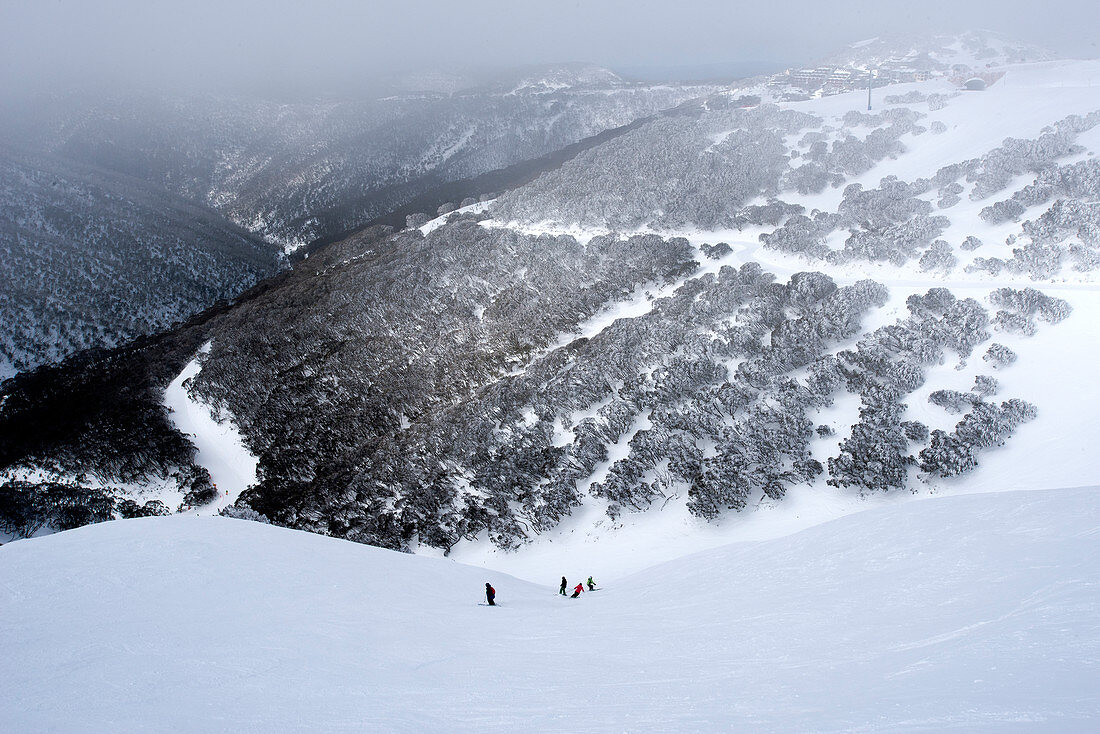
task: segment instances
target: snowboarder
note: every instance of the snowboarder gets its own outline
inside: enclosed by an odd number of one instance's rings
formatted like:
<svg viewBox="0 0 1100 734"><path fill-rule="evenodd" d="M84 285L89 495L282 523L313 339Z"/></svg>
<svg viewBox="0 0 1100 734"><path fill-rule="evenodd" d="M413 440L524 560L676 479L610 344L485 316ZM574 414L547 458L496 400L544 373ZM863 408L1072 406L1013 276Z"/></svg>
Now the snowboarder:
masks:
<svg viewBox="0 0 1100 734"><path fill-rule="evenodd" d="M487 601L489 606L495 606L495 590L490 583L486 582L485 586L485 590Z"/></svg>
<svg viewBox="0 0 1100 734"><path fill-rule="evenodd" d="M567 582L566 577L563 576L561 580L560 593L562 595L567 595Z"/></svg>
<svg viewBox="0 0 1100 734"><path fill-rule="evenodd" d="M574 589L574 593L572 594L571 598L577 598L583 591L583 583L578 583Z"/></svg>
<svg viewBox="0 0 1100 734"><path fill-rule="evenodd" d="M588 590L591 591L595 589L595 583L592 576L590 575L587 580L587 582Z"/></svg>

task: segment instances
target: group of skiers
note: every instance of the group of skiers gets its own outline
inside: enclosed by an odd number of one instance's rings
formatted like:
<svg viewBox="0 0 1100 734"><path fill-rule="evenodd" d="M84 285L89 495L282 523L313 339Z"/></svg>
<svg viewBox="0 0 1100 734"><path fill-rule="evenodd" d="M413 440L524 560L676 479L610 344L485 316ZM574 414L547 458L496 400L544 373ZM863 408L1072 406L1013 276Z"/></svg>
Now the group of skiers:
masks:
<svg viewBox="0 0 1100 734"><path fill-rule="evenodd" d="M595 591L596 585L592 576L589 576L586 582L579 583L574 587L573 592L570 598L578 598L583 591L586 583L589 591ZM485 587L486 600L489 606L496 606L495 600L496 592L489 582L486 582ZM566 577L564 575L561 580L560 594L564 596L567 595L567 589L568 585Z"/></svg>
<svg viewBox="0 0 1100 734"><path fill-rule="evenodd" d="M595 590L595 583L592 576L589 576L586 582L578 583L574 589L570 598L577 598L584 590L585 583L587 584L589 592ZM566 577L564 575L561 580L561 584L559 593L563 596L567 594L566 590L568 585Z"/></svg>

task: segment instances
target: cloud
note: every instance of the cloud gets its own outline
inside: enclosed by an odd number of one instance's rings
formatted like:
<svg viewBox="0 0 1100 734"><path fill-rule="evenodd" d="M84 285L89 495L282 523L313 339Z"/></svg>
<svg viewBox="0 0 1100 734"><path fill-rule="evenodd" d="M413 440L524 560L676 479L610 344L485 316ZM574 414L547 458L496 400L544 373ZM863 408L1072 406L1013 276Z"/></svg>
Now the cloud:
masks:
<svg viewBox="0 0 1100 734"><path fill-rule="evenodd" d="M749 60L771 60L784 64L805 63L859 38L896 32L955 31L978 27L996 29L1074 55L1097 55L1091 31L1100 21L1098 5L1080 0L977 2L926 2L783 0L771 2L616 0L467 0L461 3L426 0L355 2L351 0L275 1L237 0L169 2L130 0L5 2L0 7L0 84L35 88L115 82L207 88L294 86L315 88L337 87L411 68L526 64L560 61L588 61L609 66L683 66Z"/></svg>

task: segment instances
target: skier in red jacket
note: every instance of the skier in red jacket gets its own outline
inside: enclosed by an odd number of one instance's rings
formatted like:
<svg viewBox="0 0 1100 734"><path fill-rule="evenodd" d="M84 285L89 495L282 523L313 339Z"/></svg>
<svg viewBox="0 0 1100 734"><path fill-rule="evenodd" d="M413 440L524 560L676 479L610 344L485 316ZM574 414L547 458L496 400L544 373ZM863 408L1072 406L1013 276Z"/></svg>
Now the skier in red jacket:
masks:
<svg viewBox="0 0 1100 734"><path fill-rule="evenodd" d="M583 582L578 584L574 589L574 593L572 594L571 598L577 598L584 590L583 586Z"/></svg>

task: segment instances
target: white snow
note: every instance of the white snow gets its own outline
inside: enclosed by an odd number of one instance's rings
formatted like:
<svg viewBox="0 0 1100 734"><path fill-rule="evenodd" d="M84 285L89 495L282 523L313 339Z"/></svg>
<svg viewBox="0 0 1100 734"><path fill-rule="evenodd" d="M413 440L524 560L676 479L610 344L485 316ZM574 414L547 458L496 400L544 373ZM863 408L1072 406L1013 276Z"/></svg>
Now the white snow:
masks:
<svg viewBox="0 0 1100 734"><path fill-rule="evenodd" d="M469 213L476 214L483 212L490 206L493 200L489 200L482 202L478 202L464 207L460 207L447 214L438 216L430 220L419 228L422 234L426 235L435 229L445 224L448 218L454 213L463 214Z"/></svg>
<svg viewBox="0 0 1100 734"><path fill-rule="evenodd" d="M195 509L204 514L212 514L233 503L242 492L257 481L257 458L251 454L231 417L224 416L216 409L196 399L188 390L188 381L200 372L202 357L212 347L209 342L201 348L199 353L170 384L165 393L164 404L170 409L170 418L180 432L188 436L197 448L196 463L209 471L213 483L219 491L217 500Z"/></svg>
<svg viewBox="0 0 1100 734"><path fill-rule="evenodd" d="M107 523L0 547L0 717L7 731L281 732L438 731L1067 732L1095 731L1100 719L1096 666L1100 653L1100 513L1096 488L950 497L876 509L777 540L734 544L618 578L604 572L597 553L585 564L562 564L539 585L445 560L405 555L315 535L225 518L180 516ZM592 573L601 589L573 601L556 594L563 572L572 584ZM495 586L500 607L478 606L486 580Z"/></svg>

